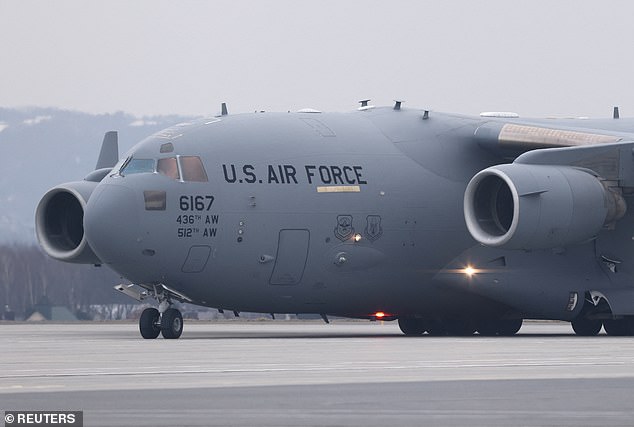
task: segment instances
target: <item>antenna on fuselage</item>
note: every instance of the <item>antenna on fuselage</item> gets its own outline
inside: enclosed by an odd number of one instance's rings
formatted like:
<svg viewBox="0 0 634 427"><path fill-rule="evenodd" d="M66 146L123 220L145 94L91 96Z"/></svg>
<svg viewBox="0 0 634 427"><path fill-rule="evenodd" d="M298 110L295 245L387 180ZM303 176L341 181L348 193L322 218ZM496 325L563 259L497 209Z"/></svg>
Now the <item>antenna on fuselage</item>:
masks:
<svg viewBox="0 0 634 427"><path fill-rule="evenodd" d="M224 116L228 115L228 112L226 103L223 102L221 105L221 115Z"/></svg>
<svg viewBox="0 0 634 427"><path fill-rule="evenodd" d="M373 105L369 105L370 99L365 99L360 101L359 100L360 107L356 110L361 111L365 111L373 109L374 107Z"/></svg>
<svg viewBox="0 0 634 427"><path fill-rule="evenodd" d="M613 119L619 119L620 117L619 108L618 106L614 106L613 111Z"/></svg>

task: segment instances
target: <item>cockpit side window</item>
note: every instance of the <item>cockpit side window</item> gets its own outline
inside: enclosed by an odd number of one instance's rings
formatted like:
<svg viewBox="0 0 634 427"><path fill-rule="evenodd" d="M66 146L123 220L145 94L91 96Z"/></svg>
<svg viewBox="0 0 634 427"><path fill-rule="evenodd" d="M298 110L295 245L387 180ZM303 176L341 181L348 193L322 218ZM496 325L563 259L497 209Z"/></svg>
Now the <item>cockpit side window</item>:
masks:
<svg viewBox="0 0 634 427"><path fill-rule="evenodd" d="M184 181L199 182L208 182L208 178L203 164L199 156L180 156L179 158L181 169L182 174L182 178Z"/></svg>
<svg viewBox="0 0 634 427"><path fill-rule="evenodd" d="M180 176L177 161L175 157L168 158L164 158L158 160L157 170L159 173L175 180L179 180Z"/></svg>
<svg viewBox="0 0 634 427"><path fill-rule="evenodd" d="M151 159L139 159L132 158L125 163L124 163L119 173L124 176L127 175L143 173L154 173L155 160Z"/></svg>

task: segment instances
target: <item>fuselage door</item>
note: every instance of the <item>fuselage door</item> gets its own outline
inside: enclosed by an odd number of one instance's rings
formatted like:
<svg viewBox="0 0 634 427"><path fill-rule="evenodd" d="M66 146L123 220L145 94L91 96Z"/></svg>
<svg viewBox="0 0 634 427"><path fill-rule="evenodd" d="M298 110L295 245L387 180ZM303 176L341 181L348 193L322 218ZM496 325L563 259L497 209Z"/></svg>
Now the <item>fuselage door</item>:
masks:
<svg viewBox="0 0 634 427"><path fill-rule="evenodd" d="M208 261L212 249L208 246L202 245L191 246L188 255L181 269L185 273L199 273L203 271Z"/></svg>
<svg viewBox="0 0 634 427"><path fill-rule="evenodd" d="M303 229L286 229L279 232L278 248L274 268L270 280L270 285L296 285L300 283L305 269L308 254L310 235L309 230Z"/></svg>

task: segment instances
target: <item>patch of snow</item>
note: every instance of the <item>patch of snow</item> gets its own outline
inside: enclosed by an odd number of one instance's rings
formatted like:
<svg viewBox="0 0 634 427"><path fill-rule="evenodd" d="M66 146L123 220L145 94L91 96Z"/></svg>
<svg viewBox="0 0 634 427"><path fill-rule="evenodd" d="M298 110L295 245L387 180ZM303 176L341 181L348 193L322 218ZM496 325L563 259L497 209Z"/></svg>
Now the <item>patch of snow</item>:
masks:
<svg viewBox="0 0 634 427"><path fill-rule="evenodd" d="M7 128L9 127L8 123L4 122L0 122L0 132L1 132Z"/></svg>
<svg viewBox="0 0 634 427"><path fill-rule="evenodd" d="M35 118L29 119L24 120L23 123L30 126L31 125L35 125L40 123L44 121L52 120L52 116L48 115L45 116L36 116Z"/></svg>
<svg viewBox="0 0 634 427"><path fill-rule="evenodd" d="M149 126L153 126L158 124L158 122L157 121L149 120L138 119L129 124L129 126L134 127Z"/></svg>

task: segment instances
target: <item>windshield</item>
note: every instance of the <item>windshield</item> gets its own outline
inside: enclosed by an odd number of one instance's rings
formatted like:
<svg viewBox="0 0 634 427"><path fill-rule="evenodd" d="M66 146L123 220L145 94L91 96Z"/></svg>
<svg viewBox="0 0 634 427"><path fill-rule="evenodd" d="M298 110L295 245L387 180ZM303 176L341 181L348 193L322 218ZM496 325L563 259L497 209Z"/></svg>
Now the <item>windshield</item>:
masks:
<svg viewBox="0 0 634 427"><path fill-rule="evenodd" d="M155 161L152 159L139 159L131 158L128 162L124 163L120 171L120 175L128 175L142 173L153 173L155 170Z"/></svg>
<svg viewBox="0 0 634 427"><path fill-rule="evenodd" d="M208 177L204 166L200 157L196 156L176 156L172 157L157 159L146 159L129 157L114 168L116 174L123 176L144 173L158 173L174 180L186 182L208 182Z"/></svg>

